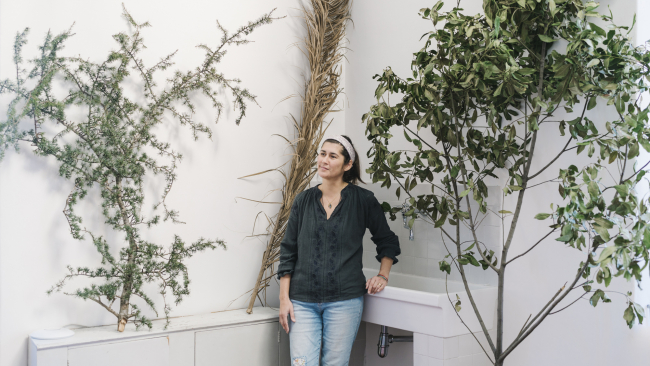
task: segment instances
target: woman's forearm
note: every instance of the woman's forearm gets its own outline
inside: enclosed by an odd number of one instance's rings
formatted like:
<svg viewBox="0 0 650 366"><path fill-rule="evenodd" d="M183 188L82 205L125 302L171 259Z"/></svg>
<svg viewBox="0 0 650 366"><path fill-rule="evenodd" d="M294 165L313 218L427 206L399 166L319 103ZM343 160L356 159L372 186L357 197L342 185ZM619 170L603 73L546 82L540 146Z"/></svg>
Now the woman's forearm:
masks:
<svg viewBox="0 0 650 366"><path fill-rule="evenodd" d="M279 296L280 300L287 299L289 299L289 291L291 276L291 274L288 274L281 277L280 282L280 291Z"/></svg>
<svg viewBox="0 0 650 366"><path fill-rule="evenodd" d="M379 274L384 275L387 279L389 276L390 270L393 264L393 259L385 256L381 258L381 262Z"/></svg>

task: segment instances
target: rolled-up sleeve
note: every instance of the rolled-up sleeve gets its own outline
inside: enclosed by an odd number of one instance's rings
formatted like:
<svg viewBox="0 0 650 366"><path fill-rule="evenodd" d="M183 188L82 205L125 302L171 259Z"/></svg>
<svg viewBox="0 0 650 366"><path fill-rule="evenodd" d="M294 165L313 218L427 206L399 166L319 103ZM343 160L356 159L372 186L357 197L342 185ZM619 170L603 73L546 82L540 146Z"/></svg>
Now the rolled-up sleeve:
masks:
<svg viewBox="0 0 650 366"><path fill-rule="evenodd" d="M298 201L300 195L295 197L290 213L284 236L280 244L280 255L279 264L277 272L277 278L279 279L287 274L292 274L294 271L298 254L297 241L301 215L300 208Z"/></svg>
<svg viewBox="0 0 650 366"><path fill-rule="evenodd" d="M398 262L397 256L401 253L399 244L399 240L396 234L390 229L384 212L380 204L374 194L369 194L366 199L366 226L372 235L371 239L376 245L376 259L381 263L381 258L386 257L393 259L393 264L399 263Z"/></svg>

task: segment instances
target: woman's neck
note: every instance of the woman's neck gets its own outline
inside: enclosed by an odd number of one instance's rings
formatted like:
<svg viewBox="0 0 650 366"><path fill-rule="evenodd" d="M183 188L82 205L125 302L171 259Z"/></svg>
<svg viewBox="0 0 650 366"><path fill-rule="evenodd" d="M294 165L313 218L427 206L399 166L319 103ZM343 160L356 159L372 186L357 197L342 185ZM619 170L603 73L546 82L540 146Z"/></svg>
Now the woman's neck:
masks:
<svg viewBox="0 0 650 366"><path fill-rule="evenodd" d="M323 179L323 182L318 186L321 191L322 191L323 195L329 196L338 194L342 189L346 187L349 183L344 182L342 179L337 181L332 182L331 180Z"/></svg>

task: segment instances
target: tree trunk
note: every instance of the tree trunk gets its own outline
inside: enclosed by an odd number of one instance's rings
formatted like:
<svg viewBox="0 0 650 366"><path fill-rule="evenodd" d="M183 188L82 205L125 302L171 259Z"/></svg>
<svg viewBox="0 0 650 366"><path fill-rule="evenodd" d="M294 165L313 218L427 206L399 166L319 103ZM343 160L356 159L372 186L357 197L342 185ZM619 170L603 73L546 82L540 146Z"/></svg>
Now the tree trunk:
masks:
<svg viewBox="0 0 650 366"><path fill-rule="evenodd" d="M127 270L125 270L122 293L120 299L120 307L118 319L118 331L123 332L129 317L130 297L132 293L133 281L133 275L137 245L132 232L133 228L128 221L127 211L122 200L121 185L121 178L117 177L116 179L117 199L118 205L120 209L124 226L125 227L130 249L127 260Z"/></svg>

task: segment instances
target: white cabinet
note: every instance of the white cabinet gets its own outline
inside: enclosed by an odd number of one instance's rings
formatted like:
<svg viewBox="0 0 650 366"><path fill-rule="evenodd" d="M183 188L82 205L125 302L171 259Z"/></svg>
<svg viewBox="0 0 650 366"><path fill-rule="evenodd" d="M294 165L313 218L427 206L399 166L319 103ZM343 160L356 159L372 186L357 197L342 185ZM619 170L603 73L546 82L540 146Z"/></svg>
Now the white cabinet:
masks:
<svg viewBox="0 0 650 366"><path fill-rule="evenodd" d="M279 335L278 330L279 322L273 322L251 325L225 328L195 333L195 366L240 365L278 366L279 360Z"/></svg>
<svg viewBox="0 0 650 366"><path fill-rule="evenodd" d="M114 325L88 328L76 329L73 337L57 340L29 340L29 366L202 366L233 365L286 366L290 365L288 336L280 334L278 310L264 307L256 307L252 314L247 314L245 309L240 309L200 315L174 318L168 328L164 330L164 320L154 321L153 330L135 330L130 324L122 334L116 330Z"/></svg>
<svg viewBox="0 0 650 366"><path fill-rule="evenodd" d="M155 338L133 341L126 341L88 346L68 347L67 358L68 366L113 366L117 365L124 366L170 366L169 341L168 337L157 337Z"/></svg>

